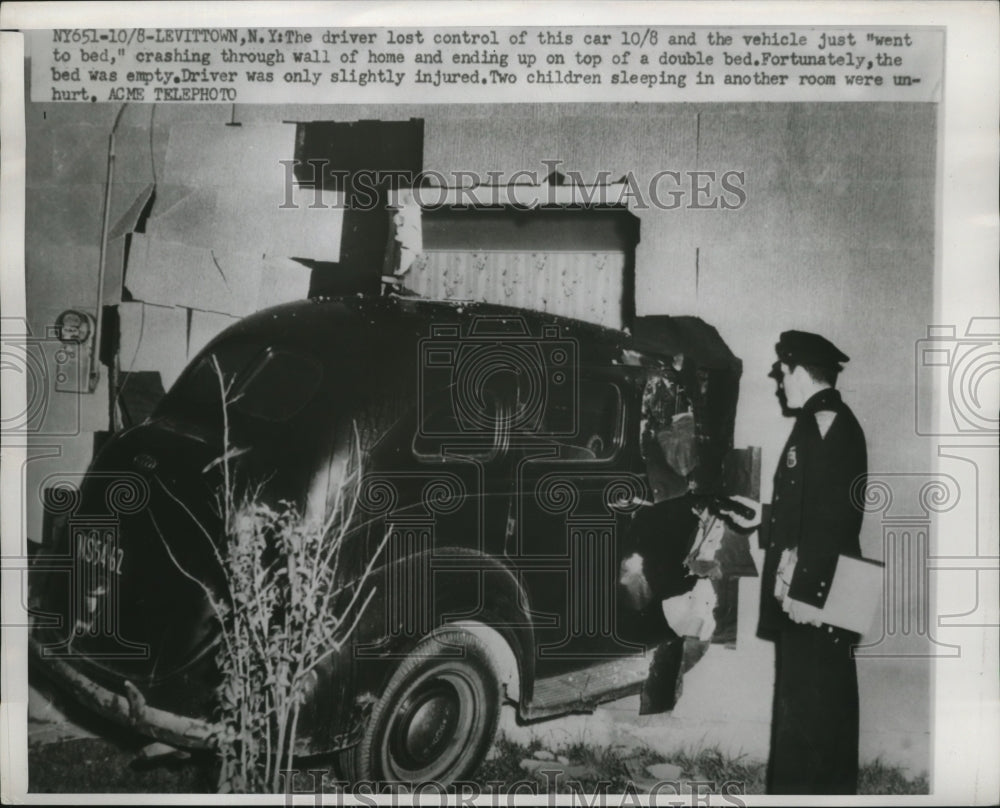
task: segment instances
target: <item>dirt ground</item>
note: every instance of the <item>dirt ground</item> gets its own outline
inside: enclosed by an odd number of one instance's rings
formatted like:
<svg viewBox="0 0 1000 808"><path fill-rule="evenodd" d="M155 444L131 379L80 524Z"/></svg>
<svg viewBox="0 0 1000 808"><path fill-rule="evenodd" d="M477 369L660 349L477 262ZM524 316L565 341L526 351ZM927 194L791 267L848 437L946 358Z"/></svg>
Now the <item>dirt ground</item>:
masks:
<svg viewBox="0 0 1000 808"><path fill-rule="evenodd" d="M632 787L641 793L654 781L645 767L660 765L675 773L669 779L684 783L711 783L715 792L724 783L739 783L739 794L761 794L764 786L764 762L712 746L662 749L651 743L630 743L570 740L576 716L542 723L545 733L528 734L502 722L501 733L489 756L469 779L476 783L532 784L537 793L582 791L588 793L603 787L608 794L624 793ZM216 763L211 753L194 753L184 757L168 755L146 760L142 754L149 740L79 709L43 685L33 690L29 708L29 792L70 794L137 793L210 794L216 792ZM910 777L899 768L876 760L863 766L859 778L859 794L927 794L927 777ZM334 782L336 778L330 757L297 762L301 770L324 770L323 782ZM315 780L302 776L292 784L296 793L314 793ZM564 776L552 779L552 769L562 770Z"/></svg>
<svg viewBox="0 0 1000 808"><path fill-rule="evenodd" d="M210 755L196 755L186 759L161 758L144 762L138 759L145 740L119 732L115 738L81 738L36 746L29 751L29 791L33 793L173 793L206 794L215 792L214 763ZM567 758L571 767L587 772L576 780L585 791L597 788L603 781L609 794L622 793L634 781L629 770L636 762L644 765L663 758L650 750L620 750L579 746L551 751ZM729 758L712 748L693 753L680 752L668 756L681 773L678 780L717 783L740 782L746 794L763 793L763 764ZM532 774L524 766L542 750L500 739L490 756L471 779L480 783L498 782L513 783L532 781ZM908 779L899 769L876 762L863 766L859 782L859 794L927 794L927 778ZM314 761L302 764L307 769L327 768L329 761ZM313 783L297 783L298 793L314 791ZM544 793L549 785L544 778L537 779L539 793ZM578 786L574 785L556 788L568 792ZM332 768L326 776L333 778Z"/></svg>

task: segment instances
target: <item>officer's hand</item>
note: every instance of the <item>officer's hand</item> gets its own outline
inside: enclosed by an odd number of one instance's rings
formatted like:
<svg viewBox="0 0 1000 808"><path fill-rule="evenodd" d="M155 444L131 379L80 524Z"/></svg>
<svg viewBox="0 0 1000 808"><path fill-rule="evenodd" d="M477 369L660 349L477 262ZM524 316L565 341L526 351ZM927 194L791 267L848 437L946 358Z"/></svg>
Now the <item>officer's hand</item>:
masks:
<svg viewBox="0 0 1000 808"><path fill-rule="evenodd" d="M721 508L723 514L736 525L742 529L749 530L757 528L761 522L761 503L748 497L737 495L728 497L754 511L753 516L747 517Z"/></svg>
<svg viewBox="0 0 1000 808"><path fill-rule="evenodd" d="M799 602L795 601L787 597L782 602L782 608L794 622L801 624L806 624L816 626L822 625L819 620L811 616Z"/></svg>

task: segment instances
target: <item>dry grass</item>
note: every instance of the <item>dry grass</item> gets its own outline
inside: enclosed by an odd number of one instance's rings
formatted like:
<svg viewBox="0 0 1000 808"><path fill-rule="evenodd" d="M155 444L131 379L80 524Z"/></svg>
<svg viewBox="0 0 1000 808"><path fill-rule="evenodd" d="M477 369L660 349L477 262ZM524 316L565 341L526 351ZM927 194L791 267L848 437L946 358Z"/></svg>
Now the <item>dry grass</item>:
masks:
<svg viewBox="0 0 1000 808"><path fill-rule="evenodd" d="M210 756L202 755L186 760L164 760L142 763L136 761L137 752L145 742L136 737L123 735L115 740L85 739L32 748L29 757L29 790L35 793L211 793L215 786L215 764ZM627 791L631 782L625 767L625 760L634 759L643 763L669 762L682 767L681 782L715 783L717 789L727 782L741 784L746 794L764 794L764 764L741 757L729 757L715 748L679 751L665 758L649 750L633 751L576 744L553 751L566 756L573 764L585 766L591 773L575 782L558 781L558 793L570 793L580 788L586 793L620 794ZM910 778L899 768L877 759L862 766L859 776L859 795L916 795L930 793L926 776ZM531 756L541 745L523 746L502 738L497 741L494 759L483 762L472 779L482 785L500 782L510 785L517 782L534 781L519 765L521 760ZM543 793L546 782L544 778L537 783Z"/></svg>
<svg viewBox="0 0 1000 808"><path fill-rule="evenodd" d="M633 761L643 767L653 763L670 763L680 767L679 784L697 783L699 793L722 793L728 783L729 793L765 794L766 763L742 756L732 757L715 747L681 749L665 756L648 749L628 750L617 747L599 747L578 743L549 751L566 757L572 765L584 767L589 773L574 780L560 779L556 781L556 793L570 793L582 789L586 794L602 790L608 794L624 793L632 783L625 761ZM858 793L866 795L909 795L930 793L927 776L910 777L900 768L877 759L862 765L859 772ZM483 763L472 779L481 783L500 781L510 783L533 779L519 766L522 760L530 757L542 747L536 742L526 746L500 738L495 746L495 758ZM545 778L539 778L540 791L544 792L548 783Z"/></svg>

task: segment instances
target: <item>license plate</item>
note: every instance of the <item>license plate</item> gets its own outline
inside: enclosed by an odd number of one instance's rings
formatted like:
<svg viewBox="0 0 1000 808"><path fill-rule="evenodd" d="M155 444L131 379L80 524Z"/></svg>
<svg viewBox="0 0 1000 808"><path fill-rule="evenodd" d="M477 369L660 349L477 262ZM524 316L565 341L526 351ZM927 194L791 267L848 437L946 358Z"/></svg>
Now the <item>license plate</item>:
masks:
<svg viewBox="0 0 1000 808"><path fill-rule="evenodd" d="M79 562L86 563L120 576L125 551L117 545L117 531L113 529L90 528L75 530L75 541L76 557Z"/></svg>

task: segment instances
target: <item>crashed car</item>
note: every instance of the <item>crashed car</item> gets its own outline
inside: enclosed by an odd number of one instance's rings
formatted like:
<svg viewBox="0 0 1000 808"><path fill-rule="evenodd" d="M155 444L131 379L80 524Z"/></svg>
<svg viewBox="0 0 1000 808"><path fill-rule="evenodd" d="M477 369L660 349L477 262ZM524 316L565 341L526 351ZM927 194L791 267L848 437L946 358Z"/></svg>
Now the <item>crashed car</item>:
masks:
<svg viewBox="0 0 1000 808"><path fill-rule="evenodd" d="M600 703L642 691L645 712L671 709L681 672L693 663L690 647L666 619L662 601L693 591L698 580L688 559L700 518L726 491L725 459L731 447L741 365L713 328L694 317L637 317L632 334L557 316L489 305L361 295L300 301L260 312L226 329L196 357L145 422L111 437L96 456L75 500L51 520L53 557L62 557L34 587L41 616L30 636L34 663L88 706L159 741L184 748L211 745L219 629L201 585L218 586L216 563L193 521L222 532L215 503L224 428L234 447L232 466L269 501L292 501L303 512L322 508L352 443L342 438L353 429L363 457L356 513L340 575L349 584L389 535L368 582L376 589L347 647L326 657L309 692L298 733L297 754L336 753L348 779L451 782L473 773L492 743L502 703L513 703L522 722L592 709ZM653 434L655 379L666 379L679 435ZM217 367L237 391L228 414L218 406ZM184 575L157 536L167 536Z"/></svg>

